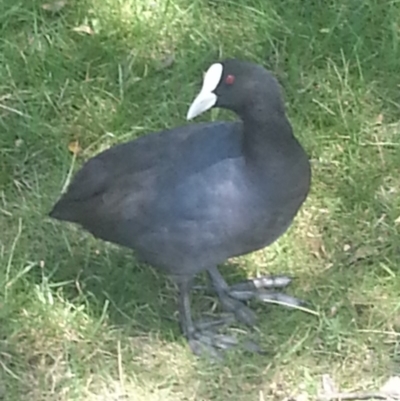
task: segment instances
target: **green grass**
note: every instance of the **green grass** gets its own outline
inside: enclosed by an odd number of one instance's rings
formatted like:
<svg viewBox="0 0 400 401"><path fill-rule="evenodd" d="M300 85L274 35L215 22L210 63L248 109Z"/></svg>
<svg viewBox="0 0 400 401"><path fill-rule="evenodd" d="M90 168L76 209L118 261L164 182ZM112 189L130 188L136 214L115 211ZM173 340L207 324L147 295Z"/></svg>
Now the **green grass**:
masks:
<svg viewBox="0 0 400 401"><path fill-rule="evenodd" d="M322 374L329 372L343 389L377 388L389 375L400 372L400 174L400 86L400 4L397 0L333 1L211 0L72 0L56 15L41 9L41 1L2 0L0 8L0 400L166 400L240 400L279 399L305 391L315 396ZM73 168L108 146L157 130L185 124L184 115L200 84L203 71L218 58L235 56L260 62L275 72L285 89L288 112L297 135L313 161L313 190L291 230L269 249L232 261L223 271L233 281L249 274L286 272L295 276L292 293L309 300L321 315L317 317L279 307L258 305L260 342L269 351L267 356L248 355L238 350L229 353L222 366L192 357L176 323L175 289L163 275L136 262L130 252L100 242L75 227L50 221L46 216L64 184L73 160L67 144L76 139L82 148ZM196 312L209 310L211 301L202 294L195 295ZM93 27L93 36L76 32L72 29L83 24ZM165 60L173 57L175 63L164 69ZM209 113L198 120L216 118L216 113Z"/></svg>

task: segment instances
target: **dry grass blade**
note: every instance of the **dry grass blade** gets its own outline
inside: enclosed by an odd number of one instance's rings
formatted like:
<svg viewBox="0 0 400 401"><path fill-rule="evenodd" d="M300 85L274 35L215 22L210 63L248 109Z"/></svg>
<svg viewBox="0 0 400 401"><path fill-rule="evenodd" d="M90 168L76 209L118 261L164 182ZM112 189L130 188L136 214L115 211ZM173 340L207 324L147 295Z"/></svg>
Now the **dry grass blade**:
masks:
<svg viewBox="0 0 400 401"><path fill-rule="evenodd" d="M317 397L317 401L330 401L339 400L337 401L344 400L342 401L349 400L371 400L375 399L382 400L395 401L400 400L400 397L394 396L389 395L382 392L353 392L355 393L349 392L337 392L339 393L334 393L321 395Z"/></svg>
<svg viewBox="0 0 400 401"><path fill-rule="evenodd" d="M74 32L87 34L88 35L93 35L95 33L93 29L88 25L82 25L75 27L72 29Z"/></svg>
<svg viewBox="0 0 400 401"><path fill-rule="evenodd" d="M58 13L59 12L66 6L67 2L66 0L60 0L49 3L46 3L41 6L44 10L54 13Z"/></svg>

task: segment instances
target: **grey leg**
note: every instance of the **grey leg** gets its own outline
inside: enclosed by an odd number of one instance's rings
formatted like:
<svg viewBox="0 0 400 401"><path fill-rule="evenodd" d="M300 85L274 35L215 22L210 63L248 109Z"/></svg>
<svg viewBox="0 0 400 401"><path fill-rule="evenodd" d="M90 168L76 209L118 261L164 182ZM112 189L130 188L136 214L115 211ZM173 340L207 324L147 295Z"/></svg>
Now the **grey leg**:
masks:
<svg viewBox="0 0 400 401"><path fill-rule="evenodd" d="M193 321L190 304L190 299L191 281L184 281L179 283L178 282L179 292L179 313L181 328L189 343L191 349L194 354L199 355L206 353L215 358L220 359L221 355L219 354L218 349L227 349L237 344L237 340L230 336L218 334L206 329L205 325L202 326L204 327L196 326Z"/></svg>
<svg viewBox="0 0 400 401"><path fill-rule="evenodd" d="M249 308L240 300L235 298L230 295L230 289L228 285L216 267L208 269L208 273L211 280L213 286L217 294L224 309L235 314L236 318L241 322L247 325L251 326L255 325L256 317L253 311Z"/></svg>

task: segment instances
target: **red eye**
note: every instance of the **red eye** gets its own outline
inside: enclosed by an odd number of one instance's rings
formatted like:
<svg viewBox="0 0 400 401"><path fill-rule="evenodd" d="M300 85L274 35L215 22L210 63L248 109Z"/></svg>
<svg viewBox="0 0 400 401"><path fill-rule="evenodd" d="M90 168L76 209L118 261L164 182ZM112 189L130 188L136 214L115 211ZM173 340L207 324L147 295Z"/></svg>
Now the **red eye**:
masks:
<svg viewBox="0 0 400 401"><path fill-rule="evenodd" d="M225 79L225 83L228 85L232 85L233 84L235 80L235 76L233 75L227 75Z"/></svg>

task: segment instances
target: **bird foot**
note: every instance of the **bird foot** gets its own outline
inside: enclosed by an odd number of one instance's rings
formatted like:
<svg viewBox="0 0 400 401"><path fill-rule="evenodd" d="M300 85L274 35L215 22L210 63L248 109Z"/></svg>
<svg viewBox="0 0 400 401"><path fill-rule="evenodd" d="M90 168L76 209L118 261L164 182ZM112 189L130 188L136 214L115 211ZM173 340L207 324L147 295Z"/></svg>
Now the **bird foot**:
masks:
<svg viewBox="0 0 400 401"><path fill-rule="evenodd" d="M287 287L292 281L288 276L264 276L252 279L229 286L223 281L222 277L219 273L211 272L210 276L223 308L227 311L233 313L238 321L249 326L254 326L256 321L256 315L250 308L245 305L245 302L254 299L267 303L277 303L292 307L302 306L306 302L281 292L274 291L274 289L283 288Z"/></svg>
<svg viewBox="0 0 400 401"><path fill-rule="evenodd" d="M287 276L282 275L280 276L263 276L235 284L231 285L228 292L229 296L237 300L243 301L247 301L251 299L256 299L264 302L279 303L291 307L295 307L304 305L307 303L304 301L281 292L273 291L273 289L284 288L288 286L291 283L292 279Z"/></svg>
<svg viewBox="0 0 400 401"><path fill-rule="evenodd" d="M208 355L213 359L222 360L222 355L221 351L224 351L233 347L238 344L238 340L233 336L222 334L216 333L212 331L201 330L196 330L188 336L188 342L191 349L194 354L199 356Z"/></svg>
<svg viewBox="0 0 400 401"><path fill-rule="evenodd" d="M234 322L235 317L230 314L226 314L217 319L209 319L196 322L194 330L187 335L189 345L193 353L198 356L207 355L216 360L223 360L223 352L239 345L239 341L236 336L219 333L215 330L219 327L228 325ZM264 353L260 346L254 341L248 339L241 343L242 347L246 350L253 353Z"/></svg>
<svg viewBox="0 0 400 401"><path fill-rule="evenodd" d="M247 301L254 299L264 302L283 304L290 307L305 305L304 301L275 290L284 288L290 284L292 280L286 276L265 276L245 281L229 286L216 268L208 269L208 271L214 290L217 294L223 308L229 314L223 315L218 319L214 319L205 321L199 321L194 324L191 320L187 298L183 297L181 302L182 308L181 314L183 331L188 340L192 352L197 355L201 355L208 354L213 359L221 360L223 351L227 350L239 345L238 339L234 336L218 333L217 330L220 326L229 326L236 320L250 327L254 326L256 322L256 314L246 305ZM250 352L255 353L266 353L255 341L248 339L240 343L241 347Z"/></svg>

